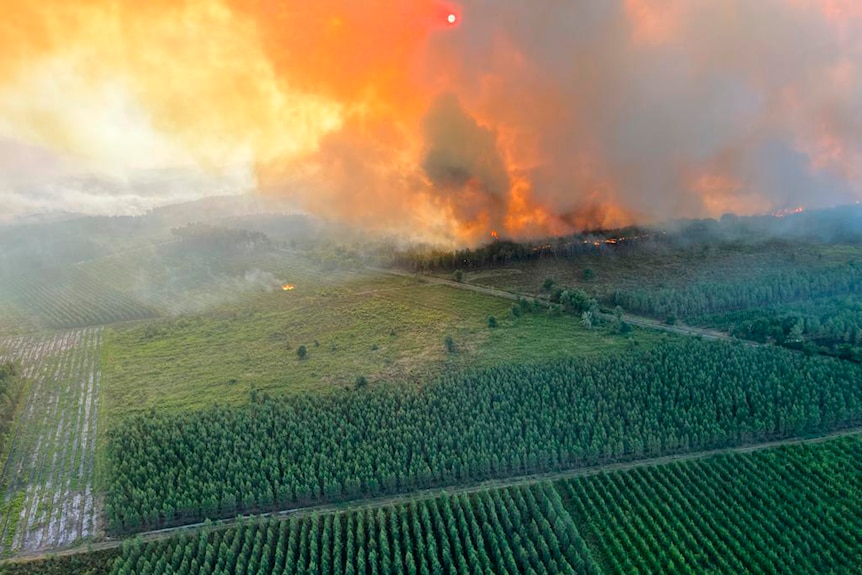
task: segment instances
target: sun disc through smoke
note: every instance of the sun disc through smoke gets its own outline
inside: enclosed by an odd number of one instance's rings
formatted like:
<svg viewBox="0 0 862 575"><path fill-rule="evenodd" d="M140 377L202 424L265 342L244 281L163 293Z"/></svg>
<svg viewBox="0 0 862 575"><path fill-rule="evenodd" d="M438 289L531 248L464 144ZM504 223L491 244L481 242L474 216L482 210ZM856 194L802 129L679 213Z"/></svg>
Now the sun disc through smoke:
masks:
<svg viewBox="0 0 862 575"><path fill-rule="evenodd" d="M455 14L449 14L447 18L448 23L451 24L455 24L457 18Z"/></svg>

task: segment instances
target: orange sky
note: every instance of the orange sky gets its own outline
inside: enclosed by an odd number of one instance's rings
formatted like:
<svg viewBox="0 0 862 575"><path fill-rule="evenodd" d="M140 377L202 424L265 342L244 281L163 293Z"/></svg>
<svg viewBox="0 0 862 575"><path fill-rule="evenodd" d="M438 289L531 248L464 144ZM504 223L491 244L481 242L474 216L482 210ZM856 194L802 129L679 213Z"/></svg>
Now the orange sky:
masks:
<svg viewBox="0 0 862 575"><path fill-rule="evenodd" d="M371 227L451 242L473 242L496 230L516 237L680 216L717 216L726 211L747 212L859 198L862 171L860 85L862 9L852 0L732 0L694 4L683 0L623 0L592 5L541 0L469 0L460 4L434 0L295 1L291 0L47 0L24 3L0 0L0 149L12 150L0 164L0 202L35 193L19 182L51 172L86 171L120 176L159 167L187 166L217 174L227 166L248 165L254 178L247 185L263 194L289 197L302 209Z"/></svg>

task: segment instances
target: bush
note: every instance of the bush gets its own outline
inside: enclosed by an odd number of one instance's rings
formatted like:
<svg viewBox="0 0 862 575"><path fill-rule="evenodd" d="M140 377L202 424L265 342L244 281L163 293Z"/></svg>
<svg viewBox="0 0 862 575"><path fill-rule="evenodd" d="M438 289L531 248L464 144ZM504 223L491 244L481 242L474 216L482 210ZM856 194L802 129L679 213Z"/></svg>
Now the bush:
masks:
<svg viewBox="0 0 862 575"><path fill-rule="evenodd" d="M495 316L494 317L493 315L488 317L488 327L490 328L494 328L498 327L498 322Z"/></svg>
<svg viewBox="0 0 862 575"><path fill-rule="evenodd" d="M447 335L444 340L445 347L448 353L453 353L456 351L456 346L454 340L451 335Z"/></svg>
<svg viewBox="0 0 862 575"><path fill-rule="evenodd" d="M307 358L307 349L305 345L300 345L297 349L297 355L300 360L303 360Z"/></svg>

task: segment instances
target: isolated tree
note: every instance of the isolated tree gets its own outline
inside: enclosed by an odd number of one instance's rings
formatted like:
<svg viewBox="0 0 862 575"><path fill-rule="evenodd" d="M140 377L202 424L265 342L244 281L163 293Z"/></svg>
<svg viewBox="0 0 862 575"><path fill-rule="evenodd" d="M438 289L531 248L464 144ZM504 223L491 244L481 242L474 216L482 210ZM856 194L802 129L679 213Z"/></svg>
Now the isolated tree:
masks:
<svg viewBox="0 0 862 575"><path fill-rule="evenodd" d="M553 288L555 283L553 279L549 277L544 280L544 281L542 285L542 290L546 292L550 292L552 288Z"/></svg>
<svg viewBox="0 0 862 575"><path fill-rule="evenodd" d="M454 340L451 335L446 335L444 342L447 352L452 353L456 352L456 346Z"/></svg>
<svg viewBox="0 0 862 575"><path fill-rule="evenodd" d="M498 327L498 322L495 316L492 315L488 317L488 327L490 328L494 328Z"/></svg>
<svg viewBox="0 0 862 575"><path fill-rule="evenodd" d="M306 359L307 355L307 349L305 345L300 345L297 349L297 355L300 360L302 360Z"/></svg>
<svg viewBox="0 0 862 575"><path fill-rule="evenodd" d="M461 269L457 269L454 273L454 277L455 281L460 282L464 281L463 280L463 272Z"/></svg>

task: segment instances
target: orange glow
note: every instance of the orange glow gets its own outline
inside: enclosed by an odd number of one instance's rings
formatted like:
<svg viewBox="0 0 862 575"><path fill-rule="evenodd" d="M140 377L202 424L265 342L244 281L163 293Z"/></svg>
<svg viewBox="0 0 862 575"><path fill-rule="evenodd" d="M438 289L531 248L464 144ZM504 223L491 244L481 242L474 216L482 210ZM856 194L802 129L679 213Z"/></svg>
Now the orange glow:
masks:
<svg viewBox="0 0 862 575"><path fill-rule="evenodd" d="M655 46L669 43L677 36L680 17L685 4L677 0L665 0L661 2L654 2L650 0L625 0L624 8L629 20L632 39L635 43Z"/></svg>
<svg viewBox="0 0 862 575"><path fill-rule="evenodd" d="M498 240L499 238L498 233L495 231L491 231L490 233L491 237L495 240Z"/></svg>
<svg viewBox="0 0 862 575"><path fill-rule="evenodd" d="M791 208L780 210L772 214L773 216L778 218L785 217L789 215L802 213L806 210L802 207L797 207L795 208Z"/></svg>
<svg viewBox="0 0 862 575"><path fill-rule="evenodd" d="M289 283L286 283L282 285L282 290L285 291L291 291L295 290L295 286L294 285Z"/></svg>
<svg viewBox="0 0 862 575"><path fill-rule="evenodd" d="M621 0L619 10L591 13L590 3L571 11L561 3L469 3L470 13L453 0L150 0L142 2L107 0L0 0L0 144L9 139L80 162L80 171L129 173L145 168L192 166L216 173L239 164L257 193L288 198L295 207L327 218L434 242L458 244L487 242L490 229L506 238L555 235L666 218L762 213L807 200L782 196L783 191L758 189L757 172L744 164L763 143L779 140L805 155L809 170L832 173L861 189L862 175L856 104L862 79L857 51L835 49L820 28L845 30L849 45L857 46L862 4L856 0L785 0L788 11L775 21L799 28L767 35L756 18L744 21L755 1L733 0L706 9L686 0ZM796 57L789 37L822 43L804 69L773 83L769 68L783 70L781 54ZM713 85L737 87L746 97L714 98ZM571 32L575 22L595 22L594 35ZM746 25L732 28L714 19L719 15ZM440 166L429 170L429 149ZM444 111L428 120L436 105Z"/></svg>

